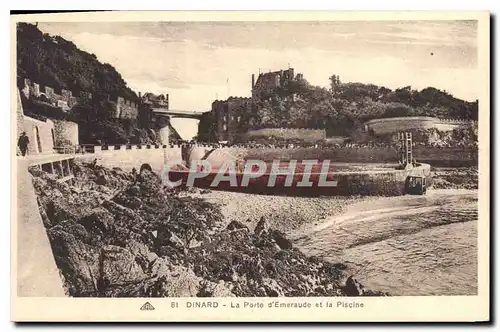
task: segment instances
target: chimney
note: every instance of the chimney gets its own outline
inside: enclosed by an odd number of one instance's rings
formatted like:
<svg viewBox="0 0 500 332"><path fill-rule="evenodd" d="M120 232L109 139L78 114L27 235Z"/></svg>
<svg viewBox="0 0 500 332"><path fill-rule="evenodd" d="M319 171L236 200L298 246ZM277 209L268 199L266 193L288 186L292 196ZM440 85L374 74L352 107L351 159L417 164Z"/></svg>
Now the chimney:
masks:
<svg viewBox="0 0 500 332"><path fill-rule="evenodd" d="M167 110L169 109L169 94L165 94L165 98L166 102Z"/></svg>
<svg viewBox="0 0 500 332"><path fill-rule="evenodd" d="M255 76L256 75L252 74L252 90L254 88L255 84Z"/></svg>
<svg viewBox="0 0 500 332"><path fill-rule="evenodd" d="M138 92L138 97L141 98L141 92Z"/></svg>

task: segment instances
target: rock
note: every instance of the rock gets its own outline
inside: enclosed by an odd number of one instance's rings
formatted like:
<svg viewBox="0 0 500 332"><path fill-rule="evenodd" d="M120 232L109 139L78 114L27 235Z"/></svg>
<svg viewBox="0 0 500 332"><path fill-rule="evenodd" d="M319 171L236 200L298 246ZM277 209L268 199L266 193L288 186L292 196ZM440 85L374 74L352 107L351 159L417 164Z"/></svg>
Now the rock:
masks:
<svg viewBox="0 0 500 332"><path fill-rule="evenodd" d="M344 292L345 292L347 296L360 296L364 295L364 286L357 281L353 276L349 276L346 281L346 284L344 288Z"/></svg>
<svg viewBox="0 0 500 332"><path fill-rule="evenodd" d="M154 240L156 246L159 247L165 246L169 246L179 250L183 250L186 246L183 240L170 230L166 228L160 228L162 229L153 230L154 234L152 234L153 236L153 242Z"/></svg>
<svg viewBox="0 0 500 332"><path fill-rule="evenodd" d="M101 185L106 185L108 181L106 174L101 170L97 172L96 173L96 179L94 181L96 184Z"/></svg>
<svg viewBox="0 0 500 332"><path fill-rule="evenodd" d="M150 173L154 173L153 172L151 165L147 163L141 165L139 173L142 176L146 176Z"/></svg>
<svg viewBox="0 0 500 332"><path fill-rule="evenodd" d="M66 203L59 200L59 198L55 199L51 199L46 202L45 206L45 212L49 220L51 225L55 225L65 220L71 219L72 220L78 220L80 213Z"/></svg>
<svg viewBox="0 0 500 332"><path fill-rule="evenodd" d="M104 247L103 246L100 257L100 270L99 289L102 290L111 286L122 285L139 282L147 277L142 268L136 260L134 255L131 252L124 248L112 245L108 245Z"/></svg>
<svg viewBox="0 0 500 332"><path fill-rule="evenodd" d="M106 233L114 222L114 216L107 210L101 207L98 207L93 210L91 214L79 220L79 223L89 232L95 234L102 234Z"/></svg>
<svg viewBox="0 0 500 332"><path fill-rule="evenodd" d="M230 284L222 280L217 283L211 282L203 279L200 283L200 289L196 297L236 297L236 295L232 292L230 288Z"/></svg>
<svg viewBox="0 0 500 332"><path fill-rule="evenodd" d="M158 255L150 250L146 245L135 240L129 240L126 245L126 249L130 251L134 255L137 262L142 268L145 273L150 273L150 267L155 260L158 259Z"/></svg>
<svg viewBox="0 0 500 332"><path fill-rule="evenodd" d="M165 230L159 233L159 239L165 241L170 245L176 248L182 249L185 248L185 243L174 233L168 230Z"/></svg>
<svg viewBox="0 0 500 332"><path fill-rule="evenodd" d="M199 291L201 278L196 276L192 270L176 265L172 264L167 260L163 258L159 258L152 264L152 275L158 276L154 284L148 289L147 294L151 294L148 296L189 297L196 297Z"/></svg>
<svg viewBox="0 0 500 332"><path fill-rule="evenodd" d="M232 220L226 228L226 230L231 231L235 231L242 230L248 232L249 232L249 228L245 225L242 223L235 220Z"/></svg>
<svg viewBox="0 0 500 332"><path fill-rule="evenodd" d="M90 237L89 233L84 226L71 220L67 220L60 223L52 228L53 231L60 230L65 232L70 233L75 236L76 239L80 240L85 243L87 243Z"/></svg>
<svg viewBox="0 0 500 332"><path fill-rule="evenodd" d="M146 222L133 210L129 208L116 203L117 202L107 200L102 203L102 206L114 215L116 221L122 224L126 224L132 226L135 225L142 225ZM132 225L129 224L133 223Z"/></svg>
<svg viewBox="0 0 500 332"><path fill-rule="evenodd" d="M263 215L257 224L254 230L254 234L257 236L261 236L263 233L267 232L268 227L264 216Z"/></svg>
<svg viewBox="0 0 500 332"><path fill-rule="evenodd" d="M140 196L141 192L140 187L137 185L133 185L128 188L126 192L128 194L132 196Z"/></svg>
<svg viewBox="0 0 500 332"><path fill-rule="evenodd" d="M283 250L288 249L292 249L293 246L291 241L285 238L285 237L281 232L275 231L273 235L273 237L275 241L279 248Z"/></svg>
<svg viewBox="0 0 500 332"><path fill-rule="evenodd" d="M71 296L96 296L98 291L97 282L99 275L99 254L90 246L86 245L73 234L67 232L60 227L48 229L48 234L57 266L61 269L66 281L66 287Z"/></svg>
<svg viewBox="0 0 500 332"><path fill-rule="evenodd" d="M119 204L128 208L136 210L141 208L143 204L140 198L134 196L130 196L123 193L120 193L113 198L113 202L114 201Z"/></svg>

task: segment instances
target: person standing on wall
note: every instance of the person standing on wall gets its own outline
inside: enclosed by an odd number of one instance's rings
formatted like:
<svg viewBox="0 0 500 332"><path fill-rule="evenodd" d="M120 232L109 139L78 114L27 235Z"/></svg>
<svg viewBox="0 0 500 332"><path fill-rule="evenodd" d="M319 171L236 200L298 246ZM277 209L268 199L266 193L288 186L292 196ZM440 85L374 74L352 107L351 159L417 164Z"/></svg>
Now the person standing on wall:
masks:
<svg viewBox="0 0 500 332"><path fill-rule="evenodd" d="M18 140L18 146L21 152L22 156L24 156L26 155L28 150L29 140L28 135L27 137L26 132L22 132L22 133Z"/></svg>

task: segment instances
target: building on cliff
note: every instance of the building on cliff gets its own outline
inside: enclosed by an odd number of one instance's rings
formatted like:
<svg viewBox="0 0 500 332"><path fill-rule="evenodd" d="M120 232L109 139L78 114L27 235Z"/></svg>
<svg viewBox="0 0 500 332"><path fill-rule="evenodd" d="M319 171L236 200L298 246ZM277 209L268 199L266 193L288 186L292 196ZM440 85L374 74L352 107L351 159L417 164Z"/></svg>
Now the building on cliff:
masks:
<svg viewBox="0 0 500 332"><path fill-rule="evenodd" d="M204 133L199 132L199 137L207 140L226 141L230 142L234 141L237 136L244 135L248 128L242 119L244 114L251 111L252 107L258 107L259 101L271 99L276 93L276 89L286 87L291 81L302 79L302 74L295 75L293 67L285 70L280 70L267 73L260 73L256 81L254 73L252 76L252 98L240 97L230 97L226 100L215 100L212 104L211 111L206 113L200 120L199 131L204 130L210 132ZM294 98L294 94L290 94L290 97Z"/></svg>
<svg viewBox="0 0 500 332"><path fill-rule="evenodd" d="M250 109L252 102L252 98L238 97L231 97L226 100L221 101L217 100L212 103L212 111L216 123L215 126L215 136L218 141L233 141L236 136L242 132L242 124L243 126L242 115Z"/></svg>
<svg viewBox="0 0 500 332"><path fill-rule="evenodd" d="M73 93L72 91L64 89L56 90L55 88L48 86L44 86L38 83L34 82L27 78L23 78L20 87L21 91L26 98L30 100L35 100L38 102L45 103L58 108L66 112L72 109L76 104L90 101L93 97L92 93L85 91L81 91L78 93ZM110 101L113 108L112 111L112 117L119 119L137 119L139 105L135 102L119 96L112 97L111 95L108 95L108 101Z"/></svg>
<svg viewBox="0 0 500 332"><path fill-rule="evenodd" d="M112 102L113 107L112 114L113 118L120 119L135 119L138 117L138 113L139 105L135 102L124 98L119 96L116 99L108 95L108 101Z"/></svg>
<svg viewBox="0 0 500 332"><path fill-rule="evenodd" d="M255 82L255 76L256 75L252 74L252 98L267 99L273 95L276 88L284 87L291 81L295 79L294 70L293 68L288 68L290 69L276 71L265 73L260 73Z"/></svg>
<svg viewBox="0 0 500 332"><path fill-rule="evenodd" d="M56 107L60 108L64 111L70 110L73 106L77 104L81 98L87 98L91 99L92 95L86 92L82 92L79 97L74 96L72 91L64 89L57 91L52 87L48 86L44 86L32 81L28 78L24 78L22 82L21 90L24 95L28 99L35 99L41 102L49 104Z"/></svg>
<svg viewBox="0 0 500 332"><path fill-rule="evenodd" d="M169 108L169 94L161 94L157 95L148 92L141 96L141 94L139 91L139 97L142 103L146 105L148 105L152 108L160 108L168 110Z"/></svg>

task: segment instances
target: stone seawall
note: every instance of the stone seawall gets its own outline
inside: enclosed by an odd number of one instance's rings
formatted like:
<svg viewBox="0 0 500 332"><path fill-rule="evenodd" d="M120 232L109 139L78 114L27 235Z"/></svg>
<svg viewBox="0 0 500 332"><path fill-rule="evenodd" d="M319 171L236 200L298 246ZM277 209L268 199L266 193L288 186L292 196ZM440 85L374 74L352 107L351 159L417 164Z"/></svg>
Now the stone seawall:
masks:
<svg viewBox="0 0 500 332"><path fill-rule="evenodd" d="M455 129L466 127L474 124L474 122L465 120L441 119L432 117L418 116L413 117L401 117L391 118L375 119L367 121L365 125L368 129L372 129L377 134L386 134L415 129L430 129L435 128L441 131L451 131Z"/></svg>
<svg viewBox="0 0 500 332"><path fill-rule="evenodd" d="M271 148L239 148L235 147L219 148L213 148L206 146L196 146L192 148L190 161L204 159L210 163L213 169L219 169L227 160L245 160L254 159L269 162L276 160L286 161L291 160L330 160L337 163L388 163L392 164L398 162L398 150L393 147L379 147L375 148L355 147L329 148L295 148L291 149ZM106 167L119 167L129 171L133 168L137 169L144 163L148 163L156 171L161 171L166 161L182 160L181 147L177 146L171 147L139 146L110 146L105 149L94 147L95 153L82 155L77 157L90 161L97 159L99 164ZM412 150L417 161L427 163L433 166L470 166L477 165L477 149L463 148L444 148L417 146Z"/></svg>
<svg viewBox="0 0 500 332"><path fill-rule="evenodd" d="M329 160L333 162L350 163L398 163L398 150L393 147L387 147L367 148L363 147L355 148L344 147L340 148L297 148L291 149L269 148L238 148L228 147L214 150L207 158L213 167L220 167L228 158L237 159L243 159L247 160L252 159L262 160L268 162L275 160L304 160L308 159ZM431 164L433 166L470 166L477 165L478 152L477 149L467 148L444 148L421 146L417 146L413 148L413 153L417 161ZM208 148L194 148L198 155L202 155Z"/></svg>
<svg viewBox="0 0 500 332"><path fill-rule="evenodd" d="M128 150L126 146L122 145L117 147L111 146L106 150L97 149L94 154L87 154L79 155L78 158L83 160L90 161L97 159L98 164L108 168L119 167L127 171L131 171L133 167L139 170L141 165L146 163L151 165L153 171L158 172L162 171L166 160L181 160L181 147L158 147L152 146L148 149L145 145L140 148L136 146L131 146Z"/></svg>
<svg viewBox="0 0 500 332"><path fill-rule="evenodd" d="M428 185L432 184L430 165L422 164L420 166L406 170L389 169L384 171L377 171L373 170L367 171L329 172L325 174L314 172L308 173L307 178L312 184L308 186L299 186L304 177L304 173L298 171L291 175L288 183L288 175L276 175L274 184L270 184L271 176L269 172L255 178L248 178L248 183L243 185L244 173L234 173L234 183L228 180L222 181L216 181L216 172L212 172L194 180L194 187L258 194L272 195L305 196L313 197L318 196L399 196L408 193L407 182L408 176L425 177ZM190 172L186 171L174 171L169 174L170 181L179 182L186 186ZM321 184L323 175L331 183L327 185Z"/></svg>

